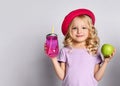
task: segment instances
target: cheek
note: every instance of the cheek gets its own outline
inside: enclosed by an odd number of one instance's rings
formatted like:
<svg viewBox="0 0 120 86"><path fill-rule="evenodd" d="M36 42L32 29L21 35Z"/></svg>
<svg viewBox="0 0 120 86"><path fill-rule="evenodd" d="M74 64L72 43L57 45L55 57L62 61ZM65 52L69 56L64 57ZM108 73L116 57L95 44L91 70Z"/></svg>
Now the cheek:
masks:
<svg viewBox="0 0 120 86"><path fill-rule="evenodd" d="M89 38L89 33L88 32L85 33L87 38L88 36Z"/></svg>
<svg viewBox="0 0 120 86"><path fill-rule="evenodd" d="M71 36L72 35L76 34L76 31L72 30L71 32Z"/></svg>
<svg viewBox="0 0 120 86"><path fill-rule="evenodd" d="M86 35L89 36L89 33L87 31Z"/></svg>

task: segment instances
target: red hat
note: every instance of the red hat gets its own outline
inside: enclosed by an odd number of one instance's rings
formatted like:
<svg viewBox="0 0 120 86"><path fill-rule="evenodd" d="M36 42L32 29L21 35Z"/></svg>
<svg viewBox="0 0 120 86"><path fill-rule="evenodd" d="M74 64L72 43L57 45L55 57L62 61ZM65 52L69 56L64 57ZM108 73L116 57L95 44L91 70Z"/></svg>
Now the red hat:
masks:
<svg viewBox="0 0 120 86"><path fill-rule="evenodd" d="M90 10L86 9L78 9L76 10L75 10L71 12L65 17L63 22L62 25L62 31L63 35L66 35L69 25L73 19L77 16L84 15L88 15L92 20L94 26L95 22L95 16L94 15Z"/></svg>

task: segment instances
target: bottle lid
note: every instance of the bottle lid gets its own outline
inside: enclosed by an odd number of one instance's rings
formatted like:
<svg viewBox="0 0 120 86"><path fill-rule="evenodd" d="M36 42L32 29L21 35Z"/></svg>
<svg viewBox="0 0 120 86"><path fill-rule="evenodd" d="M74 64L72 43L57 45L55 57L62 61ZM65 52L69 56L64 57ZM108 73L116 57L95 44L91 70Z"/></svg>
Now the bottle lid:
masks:
<svg viewBox="0 0 120 86"><path fill-rule="evenodd" d="M47 36L56 36L58 35L54 33L51 33L47 34Z"/></svg>

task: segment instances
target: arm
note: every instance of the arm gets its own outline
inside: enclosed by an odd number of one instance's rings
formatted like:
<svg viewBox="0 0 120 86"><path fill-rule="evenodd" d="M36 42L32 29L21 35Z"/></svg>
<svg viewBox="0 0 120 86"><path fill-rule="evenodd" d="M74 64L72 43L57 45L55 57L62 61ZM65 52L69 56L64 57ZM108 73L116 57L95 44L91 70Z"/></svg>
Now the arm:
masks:
<svg viewBox="0 0 120 86"><path fill-rule="evenodd" d="M100 67L100 64L95 65L94 76L97 81L100 81L102 78L105 72L106 66L107 68L108 61L104 61L102 65Z"/></svg>
<svg viewBox="0 0 120 86"><path fill-rule="evenodd" d="M55 58L51 58L51 60L53 64L55 71L60 80L63 80L65 76L65 70L66 66L65 68L65 62L61 62L61 63L58 62L56 56Z"/></svg>
<svg viewBox="0 0 120 86"><path fill-rule="evenodd" d="M109 62L113 57L115 53L116 50L114 50L113 54L106 58L104 57L105 58L102 64L103 65L97 64L95 65L94 76L97 81L100 81L102 78L105 72L107 66Z"/></svg>
<svg viewBox="0 0 120 86"><path fill-rule="evenodd" d="M52 59L51 57L51 60L53 64L55 71L57 75L60 80L63 80L65 76L65 71L66 67L65 62L58 63L60 62L57 61L57 57L53 57ZM47 48L45 43L44 48L45 53L47 53L46 50Z"/></svg>

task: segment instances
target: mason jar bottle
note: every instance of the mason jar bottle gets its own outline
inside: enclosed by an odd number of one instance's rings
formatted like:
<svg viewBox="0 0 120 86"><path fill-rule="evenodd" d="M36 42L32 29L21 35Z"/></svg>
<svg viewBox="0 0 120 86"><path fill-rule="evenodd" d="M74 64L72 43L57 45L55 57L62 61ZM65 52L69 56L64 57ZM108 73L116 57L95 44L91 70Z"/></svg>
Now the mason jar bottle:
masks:
<svg viewBox="0 0 120 86"><path fill-rule="evenodd" d="M58 39L57 34L53 33L49 33L51 34L47 34L46 37L46 54L51 58L58 56L59 50Z"/></svg>

